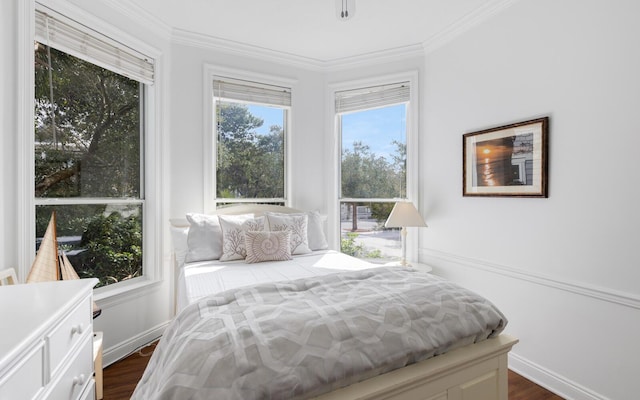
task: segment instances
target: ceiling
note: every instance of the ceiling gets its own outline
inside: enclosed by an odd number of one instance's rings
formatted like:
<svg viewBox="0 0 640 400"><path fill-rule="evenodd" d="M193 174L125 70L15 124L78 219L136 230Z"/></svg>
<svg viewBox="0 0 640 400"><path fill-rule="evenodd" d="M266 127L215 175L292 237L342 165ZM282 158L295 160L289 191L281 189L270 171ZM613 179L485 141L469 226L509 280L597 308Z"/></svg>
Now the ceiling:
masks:
<svg viewBox="0 0 640 400"><path fill-rule="evenodd" d="M515 0L348 0L356 2L352 18L342 22L338 17L342 0L110 0L125 9L129 9L169 28L177 35L201 35L233 44L256 47L260 49L303 58L316 62L334 62L353 57L370 55L415 46L428 47L461 31L501 9Z"/></svg>

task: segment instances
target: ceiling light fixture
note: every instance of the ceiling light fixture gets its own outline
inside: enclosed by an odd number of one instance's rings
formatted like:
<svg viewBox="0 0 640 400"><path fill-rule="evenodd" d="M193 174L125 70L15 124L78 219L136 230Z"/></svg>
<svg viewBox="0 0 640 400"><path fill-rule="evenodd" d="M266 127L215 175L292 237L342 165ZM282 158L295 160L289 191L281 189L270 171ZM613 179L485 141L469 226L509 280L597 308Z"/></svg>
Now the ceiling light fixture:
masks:
<svg viewBox="0 0 640 400"><path fill-rule="evenodd" d="M345 21L352 18L355 14L355 0L336 0L336 13L338 20Z"/></svg>

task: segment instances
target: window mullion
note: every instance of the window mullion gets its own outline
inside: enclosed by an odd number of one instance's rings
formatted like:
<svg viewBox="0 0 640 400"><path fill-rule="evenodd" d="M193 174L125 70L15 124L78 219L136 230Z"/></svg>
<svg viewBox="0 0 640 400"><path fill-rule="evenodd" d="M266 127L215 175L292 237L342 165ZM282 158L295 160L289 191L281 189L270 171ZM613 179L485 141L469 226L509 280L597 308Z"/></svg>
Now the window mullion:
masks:
<svg viewBox="0 0 640 400"><path fill-rule="evenodd" d="M92 204L96 205L101 204L143 204L145 200L134 198L93 198L76 197L72 198L34 198L34 204L38 206L71 205L75 205Z"/></svg>

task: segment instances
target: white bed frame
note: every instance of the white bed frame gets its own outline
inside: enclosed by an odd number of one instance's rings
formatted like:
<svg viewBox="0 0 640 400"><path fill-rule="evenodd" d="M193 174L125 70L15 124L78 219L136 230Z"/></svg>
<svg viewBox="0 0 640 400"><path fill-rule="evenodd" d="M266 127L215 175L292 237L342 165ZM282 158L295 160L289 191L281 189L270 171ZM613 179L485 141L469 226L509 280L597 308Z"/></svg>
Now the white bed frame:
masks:
<svg viewBox="0 0 640 400"><path fill-rule="evenodd" d="M508 400L508 383L507 354L519 340L503 333L497 337L463 347L409 366L327 393L316 398L318 400L383 400ZM297 213L303 211L292 208L272 205L243 204L236 206L218 209L212 214L229 215L252 213L258 216L267 211L286 213ZM171 224L177 227L189 225L186 219L172 219Z"/></svg>

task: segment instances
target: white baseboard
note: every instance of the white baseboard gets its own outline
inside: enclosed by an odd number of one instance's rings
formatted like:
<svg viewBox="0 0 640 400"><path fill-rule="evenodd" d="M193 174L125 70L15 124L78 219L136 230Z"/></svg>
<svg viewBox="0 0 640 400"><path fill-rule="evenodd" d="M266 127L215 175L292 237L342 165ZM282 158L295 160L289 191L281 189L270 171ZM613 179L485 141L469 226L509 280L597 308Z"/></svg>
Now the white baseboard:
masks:
<svg viewBox="0 0 640 400"><path fill-rule="evenodd" d="M519 356L512 351L508 357L509 368L520 375L537 384L553 392L567 400L609 400L609 398L602 396L572 381Z"/></svg>
<svg viewBox="0 0 640 400"><path fill-rule="evenodd" d="M161 337L169 322L167 322L152 328L133 337L128 340L119 343L104 350L103 357L103 368L114 363L136 351L136 350Z"/></svg>

